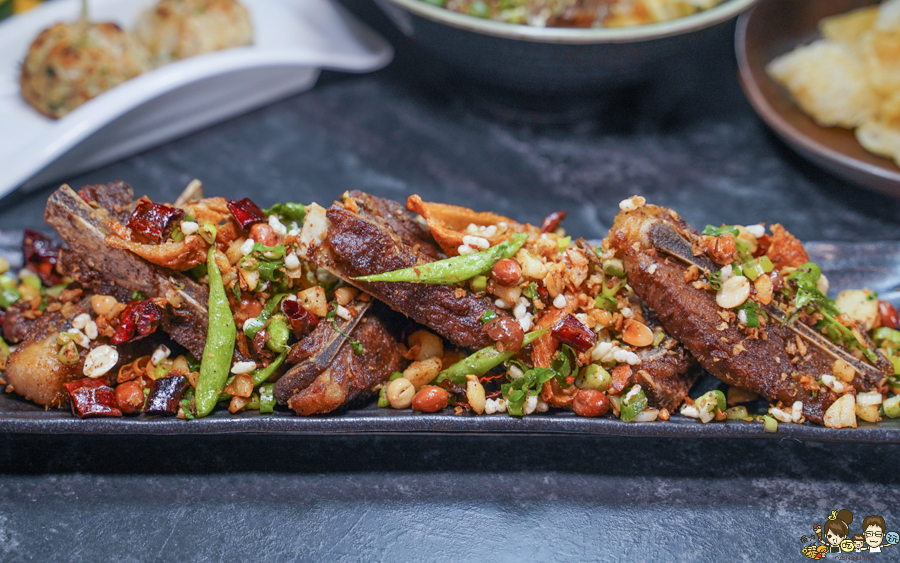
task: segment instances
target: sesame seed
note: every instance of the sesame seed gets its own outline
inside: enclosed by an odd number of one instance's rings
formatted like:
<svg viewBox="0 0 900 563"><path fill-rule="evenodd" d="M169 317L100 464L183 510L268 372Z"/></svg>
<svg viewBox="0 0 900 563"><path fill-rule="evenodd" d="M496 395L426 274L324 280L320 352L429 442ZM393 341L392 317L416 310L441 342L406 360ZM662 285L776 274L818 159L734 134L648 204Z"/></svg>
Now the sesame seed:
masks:
<svg viewBox="0 0 900 563"><path fill-rule="evenodd" d="M285 258L285 267L289 270L295 270L299 268L301 264L300 260L294 252L290 252Z"/></svg>
<svg viewBox="0 0 900 563"><path fill-rule="evenodd" d="M84 328L84 332L88 339L92 341L99 337L99 332L97 324L92 320L86 324Z"/></svg>
<svg viewBox="0 0 900 563"><path fill-rule="evenodd" d="M524 374L520 368L514 364L511 364L508 369L507 374L508 377L513 380L523 378Z"/></svg>
<svg viewBox="0 0 900 563"><path fill-rule="evenodd" d="M463 243L471 247L480 249L484 250L489 248L490 244L488 240L482 237L467 235L463 235Z"/></svg>
<svg viewBox="0 0 900 563"><path fill-rule="evenodd" d="M171 352L169 348L164 345L160 345L160 346L156 348L151 356L151 363L155 366L164 360L168 358Z"/></svg>
<svg viewBox="0 0 900 563"><path fill-rule="evenodd" d="M241 361L234 364L231 369L231 373L236 375L243 374L247 374L255 370L258 365L254 362L250 361Z"/></svg>
<svg viewBox="0 0 900 563"><path fill-rule="evenodd" d="M519 323L522 328L525 332L529 331L532 327L533 321L533 315L530 313L526 313L520 320L519 318Z"/></svg>
<svg viewBox="0 0 900 563"><path fill-rule="evenodd" d="M765 228L761 223L756 225L746 226L747 231L754 237L759 238L765 235Z"/></svg>
<svg viewBox="0 0 900 563"><path fill-rule="evenodd" d="M183 221L181 224L181 230L184 235L187 236L195 234L199 231L199 223L192 221Z"/></svg>
<svg viewBox="0 0 900 563"><path fill-rule="evenodd" d="M268 224L273 230L277 234L283 236L287 234L287 229L281 222L277 216L271 215L268 220Z"/></svg>
<svg viewBox="0 0 900 563"><path fill-rule="evenodd" d="M80 330L84 328L88 322L92 320L88 313L82 313L75 317L72 321L72 327Z"/></svg>

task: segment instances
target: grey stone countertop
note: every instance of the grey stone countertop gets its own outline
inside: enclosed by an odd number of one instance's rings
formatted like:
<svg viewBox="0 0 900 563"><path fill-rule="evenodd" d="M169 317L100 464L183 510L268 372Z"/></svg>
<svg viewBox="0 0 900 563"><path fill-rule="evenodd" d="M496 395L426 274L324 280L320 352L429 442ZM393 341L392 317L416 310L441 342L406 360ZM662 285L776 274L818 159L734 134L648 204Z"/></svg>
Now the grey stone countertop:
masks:
<svg viewBox="0 0 900 563"><path fill-rule="evenodd" d="M900 529L900 447L782 441L521 436L84 436L4 435L0 437L0 561L528 561L804 561L801 549L833 509L853 512L852 534L869 514L882 514L890 531ZM282 200L327 202L353 187L401 200L411 193L538 222L550 211L569 210L564 226L573 234L602 238L623 198L638 192L653 202L674 207L693 223L781 222L804 240L900 240L898 202L844 183L800 159L766 129L746 102L735 79L730 30L724 30L717 47L652 85L586 100L523 100L480 92L476 86L447 78L447 72L404 40L370 3L354 1L351 8L394 43L398 56L385 71L359 76L324 73L314 90L68 181L75 187L122 178L154 199L170 200L195 176L204 181L208 194L253 198L263 207ZM44 201L55 185L0 201L0 228L7 230L40 226ZM900 545L870 557L897 561Z"/></svg>

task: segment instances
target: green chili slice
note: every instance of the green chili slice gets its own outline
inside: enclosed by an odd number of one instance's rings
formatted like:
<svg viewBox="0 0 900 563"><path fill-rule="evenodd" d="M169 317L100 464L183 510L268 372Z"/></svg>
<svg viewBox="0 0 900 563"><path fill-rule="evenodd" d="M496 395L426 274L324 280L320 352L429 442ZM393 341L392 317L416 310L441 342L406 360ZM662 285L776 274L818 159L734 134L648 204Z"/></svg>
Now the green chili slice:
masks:
<svg viewBox="0 0 900 563"><path fill-rule="evenodd" d="M887 417L892 418L900 418L900 395L895 395L884 401L883 406L884 412Z"/></svg>
<svg viewBox="0 0 900 563"><path fill-rule="evenodd" d="M488 271L502 258L510 258L524 245L528 235L524 233L515 233L507 240L489 249L469 255L462 255L417 266L383 273L354 278L355 280L367 282L410 282L432 284L451 284L471 279Z"/></svg>
<svg viewBox="0 0 900 563"><path fill-rule="evenodd" d="M287 295L285 292L281 294L277 294L271 298L266 307L260 314L259 316L245 324L243 328L243 332L248 338L253 339L259 331L263 329L271 317L275 309L278 305Z"/></svg>
<svg viewBox="0 0 900 563"><path fill-rule="evenodd" d="M648 400L643 390L641 390L632 397L626 402L624 398L628 393L623 394L622 404L619 418L623 421L631 421L648 408Z"/></svg>
<svg viewBox="0 0 900 563"><path fill-rule="evenodd" d="M259 412L262 414L268 414L273 413L276 402L274 394L274 383L261 385L259 389Z"/></svg>
<svg viewBox="0 0 900 563"><path fill-rule="evenodd" d="M209 283L209 298L208 302L209 320L207 339L202 358L195 396L195 404L198 417L206 416L213 410L224 387L229 374L235 343L236 329L219 268L215 262L215 247L211 246L208 252L207 264Z"/></svg>

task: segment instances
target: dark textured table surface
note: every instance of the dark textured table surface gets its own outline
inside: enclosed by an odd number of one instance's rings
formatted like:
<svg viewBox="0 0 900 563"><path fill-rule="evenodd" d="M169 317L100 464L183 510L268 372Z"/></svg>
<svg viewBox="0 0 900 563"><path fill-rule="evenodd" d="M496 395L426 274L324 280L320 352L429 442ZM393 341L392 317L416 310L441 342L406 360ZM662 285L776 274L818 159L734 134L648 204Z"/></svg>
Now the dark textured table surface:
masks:
<svg viewBox="0 0 900 563"><path fill-rule="evenodd" d="M855 513L854 532L869 513L885 516L889 529L900 529L900 447L782 441L499 436L167 436L155 437L0 435L0 561L389 561L656 560L691 561L804 560L801 541L834 510L846 508ZM263 206L282 200L327 202L352 187L401 200L410 194L492 210L532 223L558 208L570 211L565 225L572 234L602 238L623 198L634 193L675 208L693 223L780 221L805 240L900 240L898 202L850 186L802 161L766 130L744 99L735 78L729 30L703 56L670 68L655 84L585 100L526 101L490 93L458 79L400 37L369 3L353 3L353 9L394 43L398 57L385 71L359 76L325 73L312 91L68 181L75 186L121 178L155 199L171 200L192 177L202 179L210 195L251 196ZM0 229L32 228L41 221L43 204L53 185L36 192L0 200ZM900 545L872 557L897 561Z"/></svg>

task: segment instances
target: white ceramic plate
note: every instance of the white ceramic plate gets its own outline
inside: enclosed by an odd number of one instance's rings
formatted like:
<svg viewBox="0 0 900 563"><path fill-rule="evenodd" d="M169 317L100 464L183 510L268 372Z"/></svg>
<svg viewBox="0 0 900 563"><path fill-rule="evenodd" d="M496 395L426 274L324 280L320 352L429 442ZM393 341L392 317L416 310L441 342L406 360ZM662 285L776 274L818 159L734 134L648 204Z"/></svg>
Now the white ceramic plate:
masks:
<svg viewBox="0 0 900 563"><path fill-rule="evenodd" d="M203 127L311 88L322 68L361 73L382 68L392 59L392 49L385 41L328 0L241 0L250 13L254 28L254 44L175 62L130 80L88 102L57 121L43 116L24 102L20 96L18 81L20 66L30 44L41 30L59 21L74 21L80 13L79 0L58 0L0 24L0 198L17 188L45 184L120 159ZM91 0L92 21L113 21L130 30L140 13L153 4L155 0Z"/></svg>

